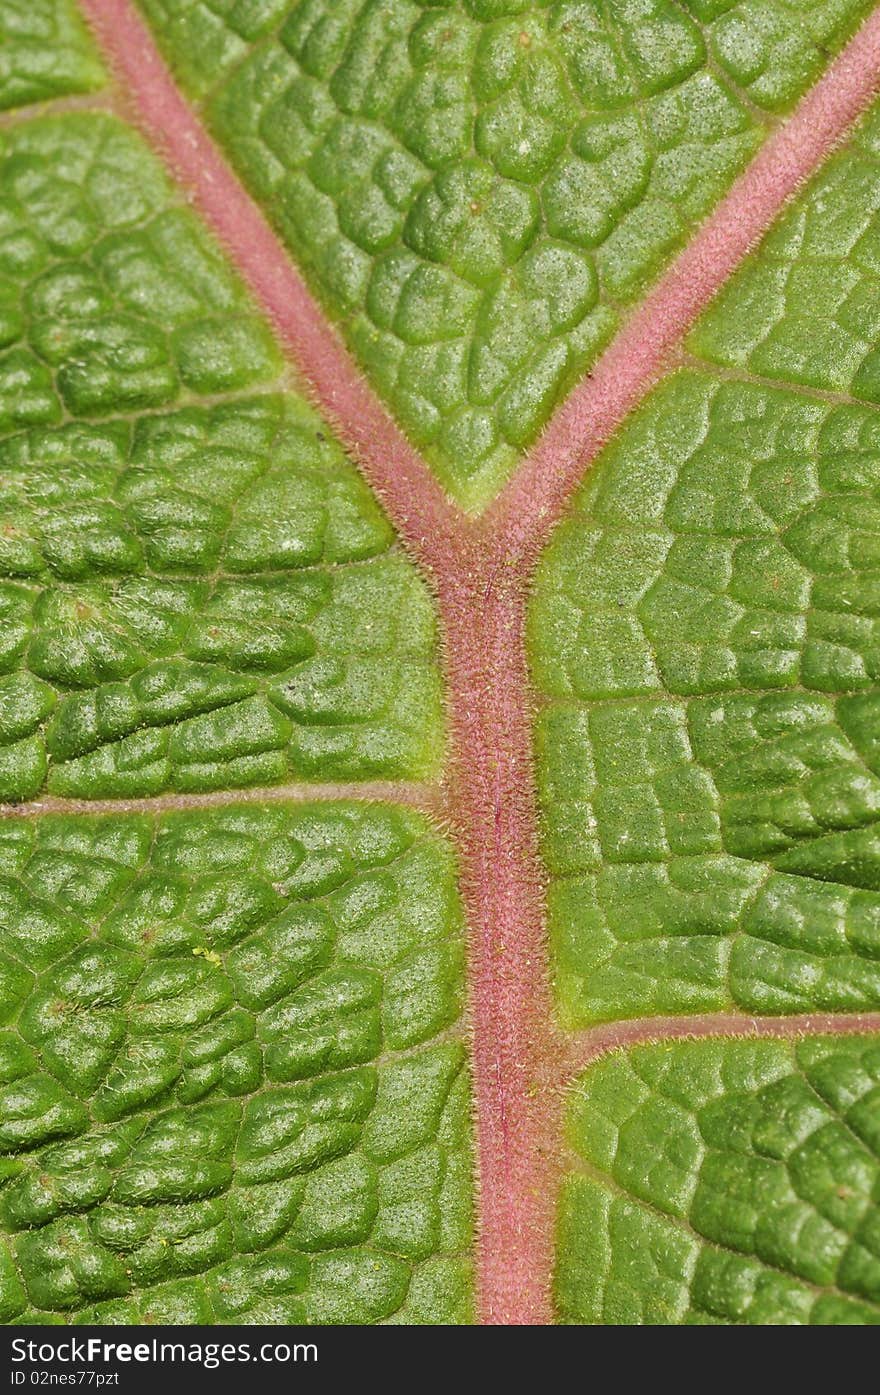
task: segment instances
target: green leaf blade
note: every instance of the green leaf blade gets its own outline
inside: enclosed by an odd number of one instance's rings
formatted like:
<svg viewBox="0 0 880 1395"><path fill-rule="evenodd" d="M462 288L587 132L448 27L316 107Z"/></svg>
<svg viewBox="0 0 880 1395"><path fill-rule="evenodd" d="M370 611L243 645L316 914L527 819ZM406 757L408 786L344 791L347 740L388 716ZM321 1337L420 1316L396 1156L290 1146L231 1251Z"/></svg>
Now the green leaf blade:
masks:
<svg viewBox="0 0 880 1395"><path fill-rule="evenodd" d="M828 161L803 198L780 219L757 253L732 279L689 338L692 350L703 359L765 377L852 396L874 404L880 401L878 373L876 299L876 215L880 144L880 117L875 109L859 128L848 147Z"/></svg>
<svg viewBox="0 0 880 1395"><path fill-rule="evenodd" d="M3 52L0 61L0 110L7 110L44 100L95 91L106 85L106 75L91 38L74 5L68 0L7 0L0 15L0 44Z"/></svg>
<svg viewBox="0 0 880 1395"><path fill-rule="evenodd" d="M880 1320L880 1276L869 1238L878 1165L876 1118L878 1048L872 1038L825 1037L793 1042L700 1041L644 1046L600 1060L577 1084L569 1113L569 1138L584 1162L585 1175L566 1182L561 1209L557 1298L562 1322L653 1325L876 1325Z"/></svg>
<svg viewBox="0 0 880 1395"><path fill-rule="evenodd" d="M876 1228L880 1093L876 1038L880 989L877 503L876 110L799 195L793 187L868 101L878 15L792 121L779 125L873 7L861 0L141 0L86 9L113 78L66 0L0 4L0 342L0 1323L513 1323L876 1324L880 1307ZM697 324L669 377L657 353L789 191L787 211ZM521 571L606 428L615 428L533 575ZM418 806L455 828L471 925L468 991L456 855ZM537 865L526 746L533 712L544 867ZM481 1215L476 1222L468 1051L473 1050ZM769 134L767 157L704 224ZM129 101L164 164L114 111ZM316 394L370 484L306 400ZM524 607L534 692L516 658ZM654 325L629 317L656 282ZM580 380L582 390L525 462L560 403ZM570 1088L564 1139L556 1131L554 1096ZM561 1181L555 1285L551 1296L551 1229ZM397 425L347 363L343 338ZM136 3L164 46L170 72L152 49ZM462 598L479 607L479 623L460 624ZM301 388L275 334L308 379Z"/></svg>
<svg viewBox="0 0 880 1395"><path fill-rule="evenodd" d="M872 1010L880 1001L876 943L870 929L877 893L876 608L873 592L877 480L875 412L852 401L797 391L802 375L775 363L772 383L750 373L755 364L718 348L747 323L766 269L784 251L792 286L801 267L820 267L830 285L845 248L869 245L876 216L859 191L876 118L874 114L796 202L695 328L689 345L735 372L697 363L662 382L599 458L541 563L529 621L534 672L547 706L536 727L546 855L551 872L550 919L563 1016L572 1025L652 1014L740 1009L763 1014ZM826 261L815 261L811 246L822 235L829 239ZM820 338L800 335L824 354Z"/></svg>
<svg viewBox="0 0 880 1395"><path fill-rule="evenodd" d="M3 1034L4 1149L11 1170L0 1205L10 1257L5 1319L105 1322L281 1322L466 1321L470 1314L471 1164L466 1057L455 1030L463 1010L461 916L449 851L422 819L389 806L252 806L154 816L71 816L4 821L0 845L5 890L29 909L5 941L21 970L4 980L3 1016L19 1027Z"/></svg>
<svg viewBox="0 0 880 1395"><path fill-rule="evenodd" d="M17 270L18 336L4 356L10 387L1 448L0 602L7 624L0 670L0 800L32 799L44 789L68 797L131 797L306 780L420 779L436 770L444 744L431 603L375 501L316 413L289 390L248 394L277 383L279 352L241 287L134 133L102 114L28 121L6 135L4 160L20 243L31 251Z"/></svg>
<svg viewBox="0 0 880 1395"><path fill-rule="evenodd" d="M209 123L413 442L425 453L445 488L470 509L487 502L572 385L594 362L619 321L620 308L634 303L728 186L767 131L767 113L788 109L868 10L867 3L715 5L519 3L498 8L462 0L438 9L408 0L275 4L222 16L195 4L144 0L143 7L186 91L201 104Z"/></svg>

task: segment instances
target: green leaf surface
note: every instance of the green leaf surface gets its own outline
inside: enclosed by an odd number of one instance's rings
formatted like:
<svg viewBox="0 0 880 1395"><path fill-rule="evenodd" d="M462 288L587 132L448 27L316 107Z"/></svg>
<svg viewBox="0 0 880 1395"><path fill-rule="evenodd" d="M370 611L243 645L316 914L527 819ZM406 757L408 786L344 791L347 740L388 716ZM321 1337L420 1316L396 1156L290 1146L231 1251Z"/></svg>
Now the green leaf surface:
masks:
<svg viewBox="0 0 880 1395"><path fill-rule="evenodd" d="M0 984L0 1132L4 1181L0 1196L0 1313L4 1321L41 1321L54 1314L82 1322L298 1323L466 1321L470 1312L470 1123L464 1049L455 1037L435 1038L457 1024L462 1008L461 916L450 853L419 817L388 808L327 804L292 808L244 807L156 816L9 818L0 825L0 894L4 918Z"/></svg>
<svg viewBox="0 0 880 1395"><path fill-rule="evenodd" d="M228 392L275 379L280 367L277 349L239 283L137 135L113 117L73 112L14 125L0 140L0 207L3 235L0 254L0 429L60 423L64 417L93 418L175 403L182 395Z"/></svg>
<svg viewBox="0 0 880 1395"><path fill-rule="evenodd" d="M517 0L245 0L234 5L198 0L140 0L187 92L198 98L214 130L412 439L425 451L445 486L468 506L485 502L538 432L561 396L595 359L621 316L716 200L763 136L769 114L788 108L870 7L866 0L688 0L560 0L524 4Z"/></svg>
<svg viewBox="0 0 880 1395"><path fill-rule="evenodd" d="M9 236L0 247L7 350L0 360L0 483L0 800L33 798L45 787L58 794L91 797L136 796L275 783L286 779L421 776L435 768L443 745L434 617L425 591L371 495L313 410L290 392L246 396L256 383L271 384L281 368L275 344L236 280L138 138L113 118L81 114L24 123L8 134L0 158L0 181L8 174Z"/></svg>
<svg viewBox="0 0 880 1395"><path fill-rule="evenodd" d="M71 0L3 0L0 10L0 110L67 95L90 92L103 86L106 80L104 70L85 27Z"/></svg>
<svg viewBox="0 0 880 1395"><path fill-rule="evenodd" d="M371 491L312 405L235 270L139 134L102 108L127 109L77 13L61 0L0 0L0 108L25 107L0 121L0 805L0 1323L462 1323L474 1320L474 1188L468 1033L485 1032L501 986L513 1020L533 988L508 983L485 956L521 934L514 887L505 926L474 924L474 983L466 985L457 857L445 834L404 805L441 798L451 772L443 711L496 737L478 655L455 655L458 691L443 693L436 602ZM526 1025L557 1065L592 1058L615 1029L572 1043L563 1034L657 1014L735 1013L675 1040L604 1054L573 1083L552 1158L534 1112L513 1120L484 1088L474 1101L487 1161L500 1134L516 1143L497 1174L525 1208L564 1161L553 1303L564 1324L876 1324L880 1318L880 1037L848 1034L745 1040L722 1034L760 1016L880 1010L880 107L791 204L691 332L679 364L626 420L588 473L541 561L527 605L544 866L497 872L546 889L556 1022ZM179 82L428 467L466 509L486 504L646 291L873 6L858 0L138 0ZM524 1059L480 1040L502 1102L521 1099ZM493 514L450 548L478 577L498 541ZM529 1226L502 1197L485 1243L534 1246ZM462 826L465 796L455 806L459 853L486 847L486 829ZM453 563L430 578L446 601L464 590ZM86 813L69 799L119 801L114 812Z"/></svg>
<svg viewBox="0 0 880 1395"><path fill-rule="evenodd" d="M880 403L880 145L880 111L875 110L845 150L829 160L807 194L780 218L756 255L728 283L691 337L693 351L709 361L773 379L849 394L865 402Z"/></svg>
<svg viewBox="0 0 880 1395"><path fill-rule="evenodd" d="M583 1173L567 1180L562 1202L556 1295L562 1322L622 1325L660 1324L855 1325L880 1323L880 1265L876 1201L880 1179L880 1048L875 1038L819 1038L800 1042L689 1042L643 1047L602 1060L582 1077L573 1095L568 1120L569 1140L582 1161Z"/></svg>
<svg viewBox="0 0 880 1395"><path fill-rule="evenodd" d="M688 342L695 361L663 381L603 453L542 561L529 620L534 673L545 703L536 727L545 852L552 879L549 908L560 1013L572 1025L656 1014L738 1009L750 1014L871 1010L880 1006L880 798L877 603L880 431L869 374L880 336L871 253L880 215L876 112L793 205L700 321ZM556 1299L561 1322L608 1324L855 1324L880 1322L877 1228L880 1056L876 1038L826 1038L790 1042L698 1041L635 1048L600 1061L580 1079L571 1103L567 1136L582 1165L565 1183L559 1218Z"/></svg>
<svg viewBox="0 0 880 1395"><path fill-rule="evenodd" d="M778 383L742 379L699 366L675 373L652 394L597 462L542 562L531 612L531 640L537 684L548 701L537 728L547 862L554 877L549 909L563 1014L572 1022L737 1006L756 1013L870 1009L880 1006L880 780L876 571L880 550L880 423L873 408L806 395ZM695 352L736 339L758 294L753 289L781 245L790 248L789 281L805 268L829 288L835 271L867 288L858 266L880 224L880 189L873 205L859 180L877 121L876 115L784 218L691 336ZM840 361L805 322L796 333L801 343L837 366ZM829 259L812 261L808 229L822 227ZM773 377L800 379L778 359ZM859 330L880 343L880 320ZM804 288L802 304L812 312L817 298Z"/></svg>

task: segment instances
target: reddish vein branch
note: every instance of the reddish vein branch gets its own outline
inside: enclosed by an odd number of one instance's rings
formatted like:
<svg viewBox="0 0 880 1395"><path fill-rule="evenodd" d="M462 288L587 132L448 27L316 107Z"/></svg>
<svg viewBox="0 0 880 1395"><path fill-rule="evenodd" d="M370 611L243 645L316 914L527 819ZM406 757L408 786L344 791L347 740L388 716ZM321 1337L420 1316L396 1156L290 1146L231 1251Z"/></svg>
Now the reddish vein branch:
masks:
<svg viewBox="0 0 880 1395"><path fill-rule="evenodd" d="M420 784L402 781L366 782L359 783L301 783L201 793L171 793L153 796L88 800L48 795L36 800L17 804L0 804L0 817L34 817L48 814L103 813L162 813L190 809L203 809L235 803L299 802L314 801L348 801L397 803L443 819L446 815L445 791L440 784Z"/></svg>
<svg viewBox="0 0 880 1395"><path fill-rule="evenodd" d="M473 1051L479 1159L479 1312L484 1323L549 1322L553 1222L560 1161L557 1078L566 1045L554 1028L544 932L530 736L530 695L524 641L526 591L533 561L590 461L656 379L688 327L788 199L868 104L880 73L880 11L872 16L790 119L771 136L755 160L560 411L493 507L475 520L451 504L425 464L369 388L272 230L179 92L130 0L81 0L138 122L164 156L273 322L280 339L372 486L436 593L442 618L453 750L450 805L463 868L463 891L469 918ZM694 1032L694 1023L669 1020L667 1035Z"/></svg>
<svg viewBox="0 0 880 1395"><path fill-rule="evenodd" d="M869 1033L880 1033L880 1013L816 1013L777 1017L757 1017L735 1011L680 1017L666 1016L603 1024L574 1034L567 1040L565 1055L560 1068L560 1083L565 1083L604 1055L617 1050L664 1040L710 1038L763 1038L796 1040L807 1035Z"/></svg>

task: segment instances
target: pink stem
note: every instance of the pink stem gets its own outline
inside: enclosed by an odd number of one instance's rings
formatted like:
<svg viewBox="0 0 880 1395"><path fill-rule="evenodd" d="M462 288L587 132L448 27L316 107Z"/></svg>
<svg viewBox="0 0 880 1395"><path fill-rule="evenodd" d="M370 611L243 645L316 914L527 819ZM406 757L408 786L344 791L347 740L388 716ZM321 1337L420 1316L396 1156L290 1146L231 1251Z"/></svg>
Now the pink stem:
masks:
<svg viewBox="0 0 880 1395"><path fill-rule="evenodd" d="M522 597L506 575L488 584L477 565L440 588L440 601L447 642L447 678L452 695L453 749L452 813L462 861L462 888L469 917L474 1080L480 1176L479 1266L482 1322L493 1324L531 1324L552 1322L550 1301L555 1203L558 1181L558 1097L549 1084L556 1051L543 919L543 898L537 837Z"/></svg>
<svg viewBox="0 0 880 1395"><path fill-rule="evenodd" d="M643 1044L675 1039L720 1038L759 1038L796 1039L809 1034L851 1034L880 1032L880 1013L849 1014L821 1013L774 1017L755 1017L742 1013L731 1012L687 1017L661 1017L605 1024L571 1036L567 1041L562 1074L567 1079L590 1066L598 1059L611 1052Z"/></svg>

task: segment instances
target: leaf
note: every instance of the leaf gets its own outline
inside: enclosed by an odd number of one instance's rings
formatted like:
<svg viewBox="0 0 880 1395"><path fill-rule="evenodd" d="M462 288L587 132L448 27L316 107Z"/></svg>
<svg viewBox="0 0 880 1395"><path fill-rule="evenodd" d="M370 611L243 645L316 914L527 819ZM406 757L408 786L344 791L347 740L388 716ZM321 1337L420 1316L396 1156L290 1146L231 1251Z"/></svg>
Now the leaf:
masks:
<svg viewBox="0 0 880 1395"><path fill-rule="evenodd" d="M869 6L861 0L814 4L619 3L497 3L475 0L435 7L408 0L334 0L214 12L191 1L142 0L175 68L252 190L260 198L365 368L448 489L469 506L485 503L547 420L553 405L594 360L631 302L714 203L760 140L768 113L788 108Z"/></svg>
<svg viewBox="0 0 880 1395"><path fill-rule="evenodd" d="M850 128L873 94L880 19L867 0L238 0L141 0L168 67L129 0L81 0L85 18L60 0L0 0L0 106L16 108L0 131L0 1322L237 1323L877 1324L880 906L877 588L880 469L877 283L880 114Z"/></svg>
<svg viewBox="0 0 880 1395"><path fill-rule="evenodd" d="M880 797L874 737L877 711L870 573L858 564L862 538L869 544L878 480L874 416L861 407L817 401L757 383L719 380L709 370L674 375L634 417L598 465L541 566L532 615L538 683L549 701L538 729L549 866L557 878L549 905L567 1017L578 1022L655 1012L705 1011L733 1006L764 1012L870 1009L880 996L877 942L871 928L880 911L875 833Z"/></svg>
<svg viewBox="0 0 880 1395"><path fill-rule="evenodd" d="M333 1322L463 1320L469 1312L470 1169L468 1100L461 1043L431 1044L461 1013L460 919L449 854L420 818L389 809L326 805L144 816L8 818L0 831L0 866L6 903L27 906L34 925L7 922L4 943L21 969L3 991L0 1044L3 1147L8 1161L0 1208L11 1265L0 1299L4 1319L39 1321L56 1312L87 1322Z"/></svg>
<svg viewBox="0 0 880 1395"><path fill-rule="evenodd" d="M877 234L874 214L880 189L880 114L876 110L855 134L849 148L830 159L806 196L779 221L755 258L729 284L691 337L696 352L714 363L745 368L755 374L822 389L844 392L866 402L880 402L880 357L876 346Z"/></svg>
<svg viewBox="0 0 880 1395"><path fill-rule="evenodd" d="M870 249L877 213L865 195L876 172L876 112L783 218L694 329L688 346L710 362L674 373L654 392L596 464L540 565L530 617L536 679L548 701L538 727L539 766L551 887L548 910L563 1014L571 1025L659 1013L860 1011L880 1002L876 828L878 800L874 571L876 498L880 479L875 412L859 404L876 327L870 320ZM843 1213L817 1192L821 1156L835 1155L822 1174L834 1197L848 1192L848 1167L876 1166L874 1042L829 1041L795 1048L790 1090L807 1098L813 1061L821 1060L822 1097L843 1109L843 1087L866 1062L866 1147L852 1160L845 1120L803 1122L791 1105L791 1136L766 1145L744 1112L742 1072L772 1069L793 1055L789 1044L663 1046L614 1058L584 1079L591 1122L575 1146L644 1207L593 1181L567 1184L560 1219L559 1304L569 1322L877 1322L880 1279L862 1239L864 1210ZM711 1106L723 1134L720 1157L710 1152L703 1095L692 1096L691 1080L731 1091ZM653 1105L649 1090L662 1075L662 1092L694 1113L679 1139L674 1106ZM627 1159L616 1153L617 1112L605 1117L603 1101L627 1112ZM790 1119L781 1084L759 1109ZM852 391L851 399L795 391L801 384ZM656 1209L690 1223L684 1227L657 1220ZM635 1125L628 1112L644 1103L646 1124ZM747 1168L738 1131L757 1157ZM689 1157L688 1177L666 1175ZM814 1285L780 1281L777 1269ZM646 1149L664 1139L655 1165Z"/></svg>
<svg viewBox="0 0 880 1395"><path fill-rule="evenodd" d="M9 224L29 252L10 279L24 311L0 367L8 385L7 427L31 426L0 441L1 605L5 616L0 711L9 711L0 752L0 798L33 798L44 786L65 796L135 796L319 777L422 776L435 768L442 744L433 617L413 570L393 550L393 532L320 420L291 392L246 396L255 383L278 381L278 352L243 293L140 141L113 119L86 114L29 122L6 136ZM225 400L201 407L199 397L220 392ZM84 423L60 424L63 409Z"/></svg>
<svg viewBox="0 0 880 1395"><path fill-rule="evenodd" d="M104 87L106 75L75 6L67 0L4 0L0 18L0 110L54 97L89 92Z"/></svg>
<svg viewBox="0 0 880 1395"><path fill-rule="evenodd" d="M599 1064L576 1087L569 1118L571 1140L589 1172L565 1183L561 1215L562 1256L556 1290L563 1322L624 1324L877 1325L878 1261L868 1235L878 1171L876 1094L880 1057L876 1040L819 1038L799 1043L694 1042L642 1047Z"/></svg>

